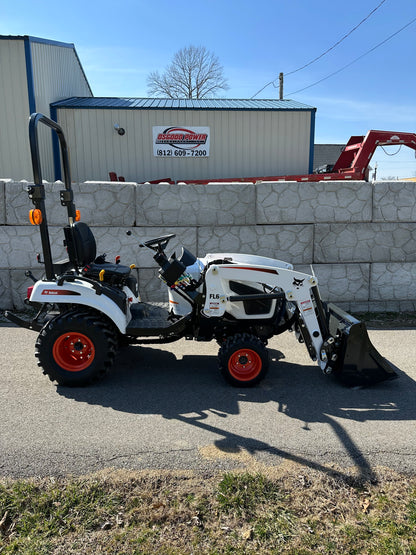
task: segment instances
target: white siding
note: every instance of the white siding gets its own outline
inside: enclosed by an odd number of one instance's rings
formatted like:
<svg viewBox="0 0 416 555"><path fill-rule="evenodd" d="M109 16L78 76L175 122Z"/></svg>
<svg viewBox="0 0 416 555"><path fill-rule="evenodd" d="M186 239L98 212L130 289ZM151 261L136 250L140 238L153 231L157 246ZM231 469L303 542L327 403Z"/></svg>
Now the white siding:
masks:
<svg viewBox="0 0 416 555"><path fill-rule="evenodd" d="M29 151L28 130L29 105L25 58L24 42L19 40L0 40L0 178L31 179L32 173Z"/></svg>
<svg viewBox="0 0 416 555"><path fill-rule="evenodd" d="M29 44L31 55L34 95L36 110L50 117L50 103L59 100L73 96L92 96L74 49L69 46L40 42L33 39L18 37L18 38L0 38L0 178L24 179L29 180L33 179L28 136L28 124L30 113L27 73L27 65L25 44ZM54 174L51 132L40 124L39 129L43 179L54 180Z"/></svg>
<svg viewBox="0 0 416 555"><path fill-rule="evenodd" d="M32 41L31 47L34 87L36 110L50 117L50 103L73 96L92 96L87 82L74 50L70 47ZM39 127L40 149L42 157L42 178L54 181L54 174L53 155L51 139L51 132L41 124Z"/></svg>
<svg viewBox="0 0 416 555"><path fill-rule="evenodd" d="M58 108L58 121L63 127L71 153L72 177L74 181L93 180L108 180L108 172L113 171L131 181L140 182L163 178L171 178L175 180L208 179L309 173L311 111L284 111L172 110L79 109ZM210 156L206 158L158 158L153 156L152 137L152 126L210 126ZM120 137L114 129L114 123L126 129L126 134Z"/></svg>

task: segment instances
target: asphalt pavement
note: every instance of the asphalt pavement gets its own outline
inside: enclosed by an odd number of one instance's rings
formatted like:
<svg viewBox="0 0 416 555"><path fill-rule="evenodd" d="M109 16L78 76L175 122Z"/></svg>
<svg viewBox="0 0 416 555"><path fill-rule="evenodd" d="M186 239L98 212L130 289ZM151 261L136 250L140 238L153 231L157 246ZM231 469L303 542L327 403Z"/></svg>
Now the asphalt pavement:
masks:
<svg viewBox="0 0 416 555"><path fill-rule="evenodd" d="M250 389L234 388L225 383L217 368L217 344L182 340L166 345L128 347L121 351L112 370L102 382L83 388L59 387L42 374L34 356L35 332L0 323L0 475L13 477L79 475L110 467L134 469L190 469L206 471L256 465L276 465L292 460L306 467L329 470L334 464L367 476L379 465L407 472L416 472L416 329L399 329L369 330L370 337L377 349L398 368L399 379L368 388L346 388L322 373L290 332L272 339L269 344L272 361L267 378L257 387Z"/></svg>

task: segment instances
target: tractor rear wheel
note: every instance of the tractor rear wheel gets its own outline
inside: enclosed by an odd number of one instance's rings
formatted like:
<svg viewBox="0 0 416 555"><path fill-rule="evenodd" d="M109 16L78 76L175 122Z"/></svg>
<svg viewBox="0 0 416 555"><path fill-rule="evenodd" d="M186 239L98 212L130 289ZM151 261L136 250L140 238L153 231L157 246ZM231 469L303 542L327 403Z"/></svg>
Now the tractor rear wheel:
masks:
<svg viewBox="0 0 416 555"><path fill-rule="evenodd" d="M87 311L73 310L57 316L45 325L38 336L35 355L38 359L38 364L52 381L56 381L59 385L72 386L81 386L86 385L103 377L107 372L113 363L117 346L116 335L110 323L106 321L97 314Z"/></svg>
<svg viewBox="0 0 416 555"><path fill-rule="evenodd" d="M269 360L268 352L262 341L257 336L246 333L240 333L227 338L220 348L218 355L220 371L225 379L234 386L241 387L250 387L255 385L261 381L265 376L268 370Z"/></svg>

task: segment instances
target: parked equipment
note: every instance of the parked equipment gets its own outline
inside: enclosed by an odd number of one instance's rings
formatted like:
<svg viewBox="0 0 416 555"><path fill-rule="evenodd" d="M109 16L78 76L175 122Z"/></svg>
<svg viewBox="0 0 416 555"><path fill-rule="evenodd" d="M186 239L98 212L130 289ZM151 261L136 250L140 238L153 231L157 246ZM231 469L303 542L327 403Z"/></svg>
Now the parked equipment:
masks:
<svg viewBox="0 0 416 555"><path fill-rule="evenodd" d="M352 136L338 158L334 165L327 165L319 167L312 174L296 175L264 176L236 178L215 179L215 183L227 183L240 182L249 183L282 181L311 182L326 180L363 180L367 179L370 161L375 151L378 146L406 146L416 151L416 133L371 130L364 136ZM206 184L213 180L180 180L181 183ZM150 181L150 183L176 183L169 178Z"/></svg>
<svg viewBox="0 0 416 555"><path fill-rule="evenodd" d="M41 114L33 114L30 119L29 132L34 179L34 184L28 187L29 197L34 205L29 219L40 228L45 276L29 288L27 303L39 309L36 317L29 322L10 312L5 313L8 320L40 333L36 342L36 357L45 374L61 385L75 386L87 384L103 376L113 363L120 343L168 343L182 338L204 341L216 340L220 346L218 358L220 371L228 382L236 386L251 386L258 383L266 374L268 367L267 340L286 331L293 331L325 374L334 374L348 385L368 385L397 377L393 368L377 351L371 343L364 324L334 305L321 302L316 276L295 271L290 263L265 257L231 253L217 253L198 258L183 247L178 255L167 256L166 250L173 233L150 240L139 246L151 249L159 268L159 277L168 287L169 310L154 304L141 302L136 281L130 267L107 262L104 255L97 256L95 239L88 225L80 221L74 202L66 141L60 125ZM67 208L68 224L63 227L68 258L56 263L52 258L45 207L45 189L42 182L37 132L39 122L57 132L61 148L65 188L60 191L61 204Z"/></svg>

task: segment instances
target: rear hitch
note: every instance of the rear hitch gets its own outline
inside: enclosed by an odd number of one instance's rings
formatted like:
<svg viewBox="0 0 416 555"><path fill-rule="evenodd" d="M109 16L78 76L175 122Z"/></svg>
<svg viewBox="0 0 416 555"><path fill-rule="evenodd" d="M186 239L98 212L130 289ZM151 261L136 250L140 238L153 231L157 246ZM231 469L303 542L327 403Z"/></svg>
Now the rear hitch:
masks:
<svg viewBox="0 0 416 555"><path fill-rule="evenodd" d="M35 318L29 321L24 319L17 315L12 312L6 310L4 313L4 317L8 319L11 322L21 327L34 331L41 331L43 324L39 323Z"/></svg>

